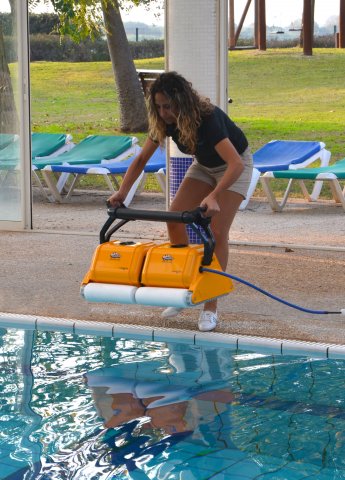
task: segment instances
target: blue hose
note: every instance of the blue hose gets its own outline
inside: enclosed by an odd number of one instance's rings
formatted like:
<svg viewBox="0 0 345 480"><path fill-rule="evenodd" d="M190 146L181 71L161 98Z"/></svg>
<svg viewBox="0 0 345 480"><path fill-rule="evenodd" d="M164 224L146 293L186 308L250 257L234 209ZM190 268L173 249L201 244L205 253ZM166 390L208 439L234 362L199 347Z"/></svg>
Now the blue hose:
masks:
<svg viewBox="0 0 345 480"><path fill-rule="evenodd" d="M302 307L287 301L264 290L261 288L239 277L217 270L205 267L201 267L200 271L213 273L216 274L227 277L231 279L239 282L254 289L267 296L271 298L292 308L299 310L303 312L315 314L344 314L345 310L337 311L314 310Z"/></svg>

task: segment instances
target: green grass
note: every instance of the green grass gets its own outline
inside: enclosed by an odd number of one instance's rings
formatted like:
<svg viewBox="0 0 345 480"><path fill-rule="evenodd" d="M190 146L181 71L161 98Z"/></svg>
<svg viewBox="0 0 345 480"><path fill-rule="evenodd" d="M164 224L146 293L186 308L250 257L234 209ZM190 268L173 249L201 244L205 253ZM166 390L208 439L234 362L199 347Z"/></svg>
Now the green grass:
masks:
<svg viewBox="0 0 345 480"><path fill-rule="evenodd" d="M338 49L315 49L312 57L303 56L300 49L277 49L266 52L251 51L231 52L230 57L229 82L229 96L234 99L230 107L230 114L246 131L254 150L270 138L316 139L323 140L332 151L334 156L345 156L345 141L342 133L343 129L345 108L345 51Z"/></svg>
<svg viewBox="0 0 345 480"><path fill-rule="evenodd" d="M229 95L234 101L229 106L229 114L245 131L253 151L272 139L323 140L332 153L332 162L345 156L344 120L345 116L345 51L340 49L314 49L311 57L304 57L300 48L293 49L271 49L265 52L253 50L245 51L233 51L229 53ZM119 125L119 110L112 68L110 62L86 63L61 63L37 62L31 64L32 117L33 131L56 132L70 132L77 141L89 134L120 134ZM164 58L135 61L137 68L164 69ZM146 134L136 134L142 143ZM277 181L275 188L280 190L282 183Z"/></svg>

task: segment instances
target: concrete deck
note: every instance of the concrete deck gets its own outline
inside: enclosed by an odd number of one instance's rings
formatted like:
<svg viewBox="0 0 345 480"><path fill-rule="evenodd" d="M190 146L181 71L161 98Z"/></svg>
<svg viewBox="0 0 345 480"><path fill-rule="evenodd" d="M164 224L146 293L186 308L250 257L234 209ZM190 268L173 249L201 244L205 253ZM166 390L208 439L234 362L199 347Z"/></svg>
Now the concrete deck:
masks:
<svg viewBox="0 0 345 480"><path fill-rule="evenodd" d="M98 243L98 233L107 217L105 205L106 194L80 192L67 204L50 204L35 195L34 208L34 230L26 232L0 232L1 287L0 294L0 312L39 315L65 318L191 329L197 329L198 308L186 310L177 319L163 320L160 316L162 308L125 305L89 304L79 296L80 281L88 269L94 249ZM243 278L284 299L311 309L338 310L345 307L344 289L345 279L345 215L342 209L328 202L318 205L307 205L301 202L289 204L282 213L273 213L265 201L259 199L250 202L249 207L237 215L230 235L228 272ZM289 308L243 285L236 283L234 292L219 301L219 325L216 331L246 335L345 344L345 315L312 315ZM124 239L153 239L158 242L167 240L165 224L137 221L126 224L116 237ZM141 194L131 203L133 208L165 210L165 200L161 194Z"/></svg>

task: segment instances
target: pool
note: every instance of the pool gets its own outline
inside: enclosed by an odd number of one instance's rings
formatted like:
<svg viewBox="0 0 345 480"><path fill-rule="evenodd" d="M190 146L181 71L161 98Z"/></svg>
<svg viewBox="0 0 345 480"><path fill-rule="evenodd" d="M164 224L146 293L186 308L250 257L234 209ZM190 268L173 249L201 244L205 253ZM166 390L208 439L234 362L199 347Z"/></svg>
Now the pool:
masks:
<svg viewBox="0 0 345 480"><path fill-rule="evenodd" d="M207 335L184 332L185 336L162 331L148 337L148 331L130 328L115 331L113 326L101 325L95 335L86 324L43 322L34 321L34 325L11 322L16 328L8 328L10 322L0 324L0 388L1 409L0 478L8 480L29 479L133 479L230 480L265 479L294 480L303 478L324 480L345 478L345 357L334 348L324 347L308 352L305 344L291 344L289 354L282 354L282 342L248 345L231 337L226 342L220 334Z"/></svg>

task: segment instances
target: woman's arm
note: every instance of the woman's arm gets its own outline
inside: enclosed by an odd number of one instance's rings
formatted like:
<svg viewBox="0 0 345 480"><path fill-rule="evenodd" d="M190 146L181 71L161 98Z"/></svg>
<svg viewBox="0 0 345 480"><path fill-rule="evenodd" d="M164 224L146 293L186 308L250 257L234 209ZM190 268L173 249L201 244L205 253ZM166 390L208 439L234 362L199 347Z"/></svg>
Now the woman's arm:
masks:
<svg viewBox="0 0 345 480"><path fill-rule="evenodd" d="M200 207L207 207L206 216L211 216L219 211L219 206L217 200L218 195L229 188L240 176L244 169L243 161L235 148L229 139L225 138L218 143L215 147L215 149L219 155L227 165L227 167L221 180L210 194L201 201Z"/></svg>
<svg viewBox="0 0 345 480"><path fill-rule="evenodd" d="M108 199L108 200L113 207L118 207L123 203L127 196L132 186L143 170L146 164L155 151L159 146L149 138L147 138L141 151L132 162L125 175L120 187L118 191L114 192Z"/></svg>

